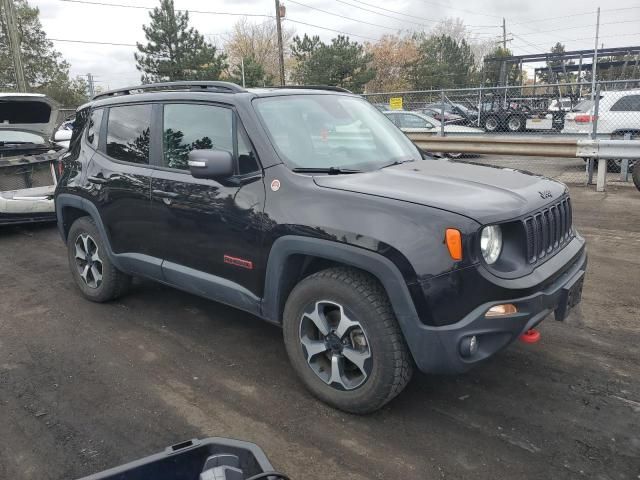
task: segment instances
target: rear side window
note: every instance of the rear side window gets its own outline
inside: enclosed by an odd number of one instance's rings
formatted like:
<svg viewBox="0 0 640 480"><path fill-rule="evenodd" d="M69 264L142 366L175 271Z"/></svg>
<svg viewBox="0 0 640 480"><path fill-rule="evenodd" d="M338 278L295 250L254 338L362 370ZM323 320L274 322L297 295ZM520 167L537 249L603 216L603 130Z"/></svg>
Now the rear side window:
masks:
<svg viewBox="0 0 640 480"><path fill-rule="evenodd" d="M611 107L610 111L640 111L640 95L628 95L621 98Z"/></svg>
<svg viewBox="0 0 640 480"><path fill-rule="evenodd" d="M129 105L123 106L111 107L109 111L107 130L106 151L107 155L116 160L139 164L149 164L151 105Z"/></svg>
<svg viewBox="0 0 640 480"><path fill-rule="evenodd" d="M92 112L89 119L89 123L87 129L87 141L94 149L98 149L99 139L99 134L103 116L103 109L97 109Z"/></svg>

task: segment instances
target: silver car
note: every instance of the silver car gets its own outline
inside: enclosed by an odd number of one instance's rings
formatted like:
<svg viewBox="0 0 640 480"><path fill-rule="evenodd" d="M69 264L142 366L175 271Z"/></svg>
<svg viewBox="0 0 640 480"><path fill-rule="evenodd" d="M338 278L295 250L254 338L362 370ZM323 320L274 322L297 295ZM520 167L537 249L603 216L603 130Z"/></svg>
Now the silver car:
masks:
<svg viewBox="0 0 640 480"><path fill-rule="evenodd" d="M472 127L458 125L444 124L443 130L441 122L434 118L418 112L393 110L395 111L388 111L382 112L397 126L405 133L431 133L435 135L439 134L444 130L444 134L483 134L484 130ZM464 155L461 153L447 153L446 155L451 158L459 158Z"/></svg>

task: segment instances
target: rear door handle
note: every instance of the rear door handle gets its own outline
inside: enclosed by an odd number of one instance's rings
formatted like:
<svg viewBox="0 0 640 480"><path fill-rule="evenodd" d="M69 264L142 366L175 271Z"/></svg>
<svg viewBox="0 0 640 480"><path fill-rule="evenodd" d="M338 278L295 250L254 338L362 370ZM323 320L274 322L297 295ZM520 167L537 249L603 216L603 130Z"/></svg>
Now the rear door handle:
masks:
<svg viewBox="0 0 640 480"><path fill-rule="evenodd" d="M152 192L155 196L163 198L167 198L172 199L179 198L180 194L173 192L164 191L160 190L153 190Z"/></svg>
<svg viewBox="0 0 640 480"><path fill-rule="evenodd" d="M87 181L94 184L106 184L108 180L102 177L90 176L91 177L87 177Z"/></svg>

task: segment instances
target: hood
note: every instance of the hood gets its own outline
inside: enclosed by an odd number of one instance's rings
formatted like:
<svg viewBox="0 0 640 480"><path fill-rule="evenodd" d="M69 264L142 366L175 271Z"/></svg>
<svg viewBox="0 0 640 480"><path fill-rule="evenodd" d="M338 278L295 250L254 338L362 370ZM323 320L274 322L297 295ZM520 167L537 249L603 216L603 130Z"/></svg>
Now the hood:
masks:
<svg viewBox="0 0 640 480"><path fill-rule="evenodd" d="M30 131L36 132L41 134L48 138L52 137L55 128L58 122L59 106L55 101L46 96L41 94L9 93L0 93L0 128Z"/></svg>
<svg viewBox="0 0 640 480"><path fill-rule="evenodd" d="M487 224L519 217L555 201L566 192L566 186L561 183L527 172L488 166L454 162L446 160L424 160L411 162L366 173L342 175L317 176L313 179L319 187L343 190L415 203L464 215L483 224Z"/></svg>

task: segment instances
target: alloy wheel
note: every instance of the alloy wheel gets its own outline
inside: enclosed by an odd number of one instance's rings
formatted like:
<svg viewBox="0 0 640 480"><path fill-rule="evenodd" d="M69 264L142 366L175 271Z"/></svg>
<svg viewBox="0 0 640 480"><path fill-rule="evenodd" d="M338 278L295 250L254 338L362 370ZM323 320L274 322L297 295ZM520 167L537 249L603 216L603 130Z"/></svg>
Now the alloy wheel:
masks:
<svg viewBox="0 0 640 480"><path fill-rule="evenodd" d="M510 117L508 121L508 129L513 132L516 132L520 130L522 125L522 121L521 118L517 117Z"/></svg>
<svg viewBox="0 0 640 480"><path fill-rule="evenodd" d="M98 288L102 284L103 263L99 253L99 249L94 239L89 234L81 234L76 238L75 245L75 260L79 275L87 286L94 289Z"/></svg>
<svg viewBox="0 0 640 480"><path fill-rule="evenodd" d="M371 348L363 327L353 316L347 313L342 305L332 301L322 300L309 305L305 310L300 321L299 336L308 365L320 379L328 385L339 390L353 390L364 384L371 373L372 367L372 361Z"/></svg>
<svg viewBox="0 0 640 480"><path fill-rule="evenodd" d="M498 121L496 117L490 117L486 119L485 123L485 127L487 131L493 131L497 130L498 126Z"/></svg>

